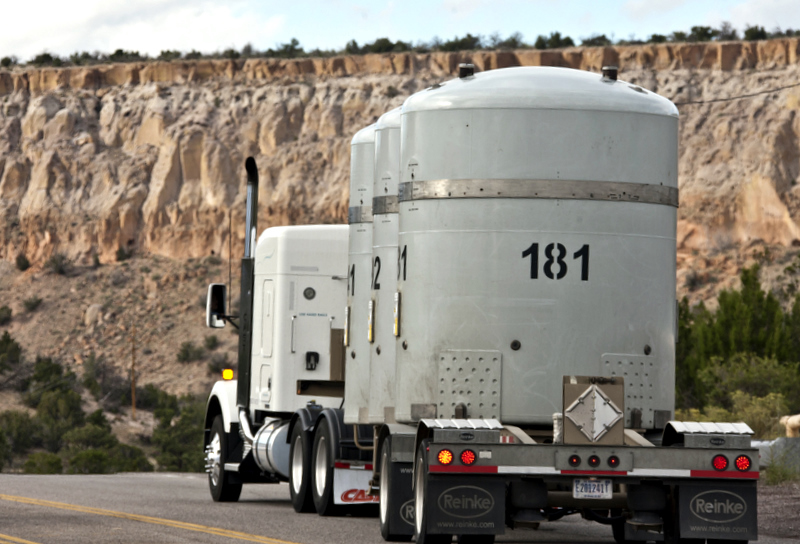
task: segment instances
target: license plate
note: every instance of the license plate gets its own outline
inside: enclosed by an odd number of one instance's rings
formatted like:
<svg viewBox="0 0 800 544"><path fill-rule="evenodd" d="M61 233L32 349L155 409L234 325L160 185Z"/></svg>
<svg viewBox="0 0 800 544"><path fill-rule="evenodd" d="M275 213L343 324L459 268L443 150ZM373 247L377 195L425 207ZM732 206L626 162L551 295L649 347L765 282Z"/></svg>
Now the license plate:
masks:
<svg viewBox="0 0 800 544"><path fill-rule="evenodd" d="M608 479L573 479L573 498L578 499L612 499L613 485L612 480Z"/></svg>

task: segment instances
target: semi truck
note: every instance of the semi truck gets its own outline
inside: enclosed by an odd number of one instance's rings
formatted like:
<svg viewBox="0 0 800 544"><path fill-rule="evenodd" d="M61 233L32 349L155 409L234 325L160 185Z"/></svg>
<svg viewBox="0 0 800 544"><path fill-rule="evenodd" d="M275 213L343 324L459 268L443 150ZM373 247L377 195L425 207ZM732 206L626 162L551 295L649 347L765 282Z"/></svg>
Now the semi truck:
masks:
<svg viewBox="0 0 800 544"><path fill-rule="evenodd" d="M247 212L239 316L226 315L227 286L209 285L206 318L208 327L239 326L238 377L216 383L207 401L205 447L210 492L215 501L237 501L243 484L287 482L295 511L338 516L358 508L377 508L381 534L386 541L490 543L508 528L534 527L574 514L610 526L616 542L723 542L757 540L757 451L750 446L751 429L744 423L704 423L675 421L676 257L678 190L678 109L666 98L618 79L616 67L605 67L602 74L552 67L516 67L476 73L473 65L461 65L457 76L414 94L352 138L348 225L286 226L257 231L258 173L254 159L247 159Z"/></svg>

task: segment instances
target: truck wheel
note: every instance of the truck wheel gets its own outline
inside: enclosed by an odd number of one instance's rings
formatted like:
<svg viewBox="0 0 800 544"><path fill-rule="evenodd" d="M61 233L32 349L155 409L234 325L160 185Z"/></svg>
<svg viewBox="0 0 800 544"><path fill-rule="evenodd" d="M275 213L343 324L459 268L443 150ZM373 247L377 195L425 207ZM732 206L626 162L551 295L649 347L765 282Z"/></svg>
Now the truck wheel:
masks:
<svg viewBox="0 0 800 544"><path fill-rule="evenodd" d="M335 452L338 448L330 428L330 423L326 418L322 418L319 422L315 433L312 460L312 492L313 502L318 513L322 516L337 515L339 508L334 504L333 485Z"/></svg>
<svg viewBox="0 0 800 544"><path fill-rule="evenodd" d="M227 436L224 429L224 424L221 416L217 415L213 421L211 429L211 438L206 450L206 462L209 486L212 498L216 502L233 502L238 501L242 488L242 483L231 483L231 475L225 472L224 467L227 457Z"/></svg>
<svg viewBox="0 0 800 544"><path fill-rule="evenodd" d="M444 534L427 534L427 520L425 514L425 505L428 483L428 464L427 459L428 439L422 441L417 452L414 473L415 524L415 528L416 544L449 544L452 540L452 535Z"/></svg>
<svg viewBox="0 0 800 544"><path fill-rule="evenodd" d="M384 540L398 542L411 540L412 535L405 534L396 532L397 528L392 525L392 517L389 513L395 511L400 507L394 499L396 493L393 487L393 480L391 470L391 437L387 437L381 450L381 455L379 467L380 473L379 485L380 489L379 495L380 499L379 507L380 527L382 536Z"/></svg>
<svg viewBox="0 0 800 544"><path fill-rule="evenodd" d="M314 512L314 506L310 491L310 479L311 473L310 466L311 450L307 432L303 430L302 425L298 420L293 429L290 440L290 460L289 479L291 500L295 511L299 513Z"/></svg>

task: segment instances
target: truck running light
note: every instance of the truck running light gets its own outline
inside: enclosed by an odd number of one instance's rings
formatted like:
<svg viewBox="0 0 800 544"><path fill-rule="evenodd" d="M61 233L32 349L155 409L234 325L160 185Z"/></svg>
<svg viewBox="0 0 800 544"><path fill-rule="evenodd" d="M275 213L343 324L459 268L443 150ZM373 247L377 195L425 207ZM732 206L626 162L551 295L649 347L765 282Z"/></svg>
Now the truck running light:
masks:
<svg viewBox="0 0 800 544"><path fill-rule="evenodd" d="M234 373L232 369L223 369L222 373L222 377L224 381L232 380L234 376Z"/></svg>
<svg viewBox="0 0 800 544"><path fill-rule="evenodd" d="M613 468L617 468L619 466L620 462L619 458L613 455L609 457L607 462L608 462L609 467Z"/></svg>
<svg viewBox="0 0 800 544"><path fill-rule="evenodd" d="M735 460L735 464L736 468L740 471L748 471L751 466L751 462L750 458L744 455L739 455Z"/></svg>
<svg viewBox="0 0 800 544"><path fill-rule="evenodd" d="M596 467L600 465L600 458L595 455L591 455L588 460L588 464L592 467Z"/></svg>
<svg viewBox="0 0 800 544"><path fill-rule="evenodd" d="M573 455L569 457L568 462L570 466L575 467L579 466L581 462L581 458L577 455Z"/></svg>
<svg viewBox="0 0 800 544"><path fill-rule="evenodd" d="M462 463L465 465L471 465L476 461L476 456L474 452L470 450L464 450L461 454L460 458Z"/></svg>
<svg viewBox="0 0 800 544"><path fill-rule="evenodd" d="M443 465L448 465L452 463L454 456L451 451L447 449L443 449L438 453L437 458L439 462Z"/></svg>
<svg viewBox="0 0 800 544"><path fill-rule="evenodd" d="M728 465L728 461L726 457L722 455L717 455L712 459L712 464L715 470L720 471L724 471Z"/></svg>

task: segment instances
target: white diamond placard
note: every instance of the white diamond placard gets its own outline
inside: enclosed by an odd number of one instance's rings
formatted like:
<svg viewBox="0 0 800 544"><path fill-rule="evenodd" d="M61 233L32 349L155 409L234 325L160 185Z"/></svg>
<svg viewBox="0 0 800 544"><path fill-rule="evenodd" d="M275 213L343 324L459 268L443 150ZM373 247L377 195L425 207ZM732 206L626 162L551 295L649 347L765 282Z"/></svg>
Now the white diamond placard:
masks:
<svg viewBox="0 0 800 544"><path fill-rule="evenodd" d="M592 385L565 410L565 416L574 423L587 438L593 442L597 441L609 431L611 427L623 417L623 413L605 394L597 385Z"/></svg>

